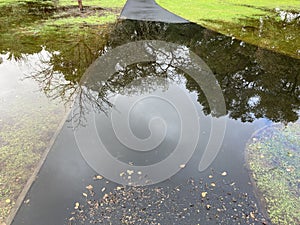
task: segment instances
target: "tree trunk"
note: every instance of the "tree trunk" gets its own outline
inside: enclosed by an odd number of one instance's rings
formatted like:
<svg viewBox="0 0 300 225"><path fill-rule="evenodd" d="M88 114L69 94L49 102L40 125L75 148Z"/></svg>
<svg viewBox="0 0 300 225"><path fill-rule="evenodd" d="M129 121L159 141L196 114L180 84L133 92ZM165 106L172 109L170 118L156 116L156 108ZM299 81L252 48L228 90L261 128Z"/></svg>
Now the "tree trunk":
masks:
<svg viewBox="0 0 300 225"><path fill-rule="evenodd" d="M83 10L82 0L78 0L78 4L80 11L84 11Z"/></svg>

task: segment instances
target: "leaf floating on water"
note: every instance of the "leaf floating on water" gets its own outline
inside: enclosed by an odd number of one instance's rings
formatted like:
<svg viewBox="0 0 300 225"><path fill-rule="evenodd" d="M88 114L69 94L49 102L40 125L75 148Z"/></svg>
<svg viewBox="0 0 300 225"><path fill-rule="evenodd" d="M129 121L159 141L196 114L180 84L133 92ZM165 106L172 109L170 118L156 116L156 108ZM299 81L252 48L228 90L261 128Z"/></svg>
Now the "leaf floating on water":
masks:
<svg viewBox="0 0 300 225"><path fill-rule="evenodd" d="M104 194L103 199L108 198L110 196L108 194Z"/></svg>
<svg viewBox="0 0 300 225"><path fill-rule="evenodd" d="M92 185L88 185L87 187L86 185L86 189L91 190L93 189L93 186Z"/></svg>
<svg viewBox="0 0 300 225"><path fill-rule="evenodd" d="M225 171L220 175L225 176L227 175L227 172Z"/></svg>
<svg viewBox="0 0 300 225"><path fill-rule="evenodd" d="M252 212L250 212L250 216L253 220L255 218L255 214Z"/></svg>
<svg viewBox="0 0 300 225"><path fill-rule="evenodd" d="M98 175L94 177L94 180L100 180L104 178L100 175Z"/></svg>
<svg viewBox="0 0 300 225"><path fill-rule="evenodd" d="M207 192L202 192L201 194L202 198L205 198L207 194Z"/></svg>
<svg viewBox="0 0 300 225"><path fill-rule="evenodd" d="M132 170L127 170L127 172L130 176L131 175L135 172Z"/></svg>
<svg viewBox="0 0 300 225"><path fill-rule="evenodd" d="M74 209L78 209L80 204L77 202L76 201L74 208Z"/></svg>
<svg viewBox="0 0 300 225"><path fill-rule="evenodd" d="M124 174L126 173L122 172L120 173L120 177L124 176Z"/></svg>

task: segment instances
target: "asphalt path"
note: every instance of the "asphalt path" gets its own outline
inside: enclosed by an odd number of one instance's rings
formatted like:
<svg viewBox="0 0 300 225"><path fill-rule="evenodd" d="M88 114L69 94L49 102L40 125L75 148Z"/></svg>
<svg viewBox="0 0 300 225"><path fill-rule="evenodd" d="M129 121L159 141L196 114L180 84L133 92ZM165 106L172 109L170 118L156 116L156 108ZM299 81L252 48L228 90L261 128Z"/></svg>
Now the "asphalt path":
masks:
<svg viewBox="0 0 300 225"><path fill-rule="evenodd" d="M153 0L128 0L125 5L121 13L120 18L123 19L139 20L148 21L154 21L170 23L186 23L190 22L172 13L161 7Z"/></svg>

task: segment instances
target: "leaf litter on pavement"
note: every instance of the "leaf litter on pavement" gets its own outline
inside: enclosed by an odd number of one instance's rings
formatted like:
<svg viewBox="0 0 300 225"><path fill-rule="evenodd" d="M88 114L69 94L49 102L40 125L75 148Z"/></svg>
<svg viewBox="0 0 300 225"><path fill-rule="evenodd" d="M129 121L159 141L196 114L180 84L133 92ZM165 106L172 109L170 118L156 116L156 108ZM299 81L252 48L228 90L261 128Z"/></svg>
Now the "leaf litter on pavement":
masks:
<svg viewBox="0 0 300 225"><path fill-rule="evenodd" d="M85 194L74 201L75 208L68 219L68 225L83 224L159 224L229 224L269 224L267 218L260 212L253 195L241 192L233 181L224 179L227 173L223 173L211 175L208 183L204 182L201 178L196 179L192 178L187 179L179 185L164 185L163 183L149 186L124 186L116 185L113 188L107 184L111 183L105 179L93 179L92 184L87 184Z"/></svg>

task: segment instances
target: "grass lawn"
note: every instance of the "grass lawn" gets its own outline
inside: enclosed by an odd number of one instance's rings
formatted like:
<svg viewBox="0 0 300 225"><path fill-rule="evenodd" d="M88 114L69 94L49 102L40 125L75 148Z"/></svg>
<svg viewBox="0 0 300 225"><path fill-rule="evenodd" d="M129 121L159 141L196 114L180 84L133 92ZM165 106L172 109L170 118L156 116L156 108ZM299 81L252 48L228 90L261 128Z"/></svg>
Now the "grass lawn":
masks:
<svg viewBox="0 0 300 225"><path fill-rule="evenodd" d="M227 35L233 36L246 42L286 54L296 58L300 58L300 42L298 36L300 32L299 19L292 22L280 21L279 13L284 13L289 12L296 16L300 14L300 1L296 0L260 0L256 1L250 0L202 0L157 0L158 4L172 12L188 20Z"/></svg>

